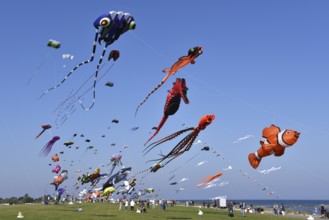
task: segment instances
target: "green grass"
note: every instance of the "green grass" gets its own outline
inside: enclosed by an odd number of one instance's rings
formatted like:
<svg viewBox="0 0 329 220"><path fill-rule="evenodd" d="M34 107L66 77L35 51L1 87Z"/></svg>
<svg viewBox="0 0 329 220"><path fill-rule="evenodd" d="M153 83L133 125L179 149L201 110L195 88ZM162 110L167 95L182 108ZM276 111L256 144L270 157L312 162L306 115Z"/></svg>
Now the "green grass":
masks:
<svg viewBox="0 0 329 220"><path fill-rule="evenodd" d="M286 219L293 220L302 218L294 218L290 216L276 216L269 214L246 214L246 217L242 217L239 211L235 211L235 218L228 217L228 213L227 210L210 209L201 209L203 212L203 216L198 216L198 207L186 207L182 206L168 207L164 212L158 205L155 209L149 208L146 213L136 213L136 211L124 210L124 206L120 212L118 204L88 203L84 203L79 205L81 206L75 205L62 204L56 205L51 204L49 205L36 204L26 205L22 205L0 206L0 220L17 219L17 215L19 211L23 214L24 219L41 220L53 220L57 219L64 220L80 220L105 219L126 220L141 219L145 220L152 219L195 219L199 220L202 219L213 220L223 219L238 220L242 219L247 220L256 219L268 219L268 220ZM80 212L77 212L78 206L84 209Z"/></svg>

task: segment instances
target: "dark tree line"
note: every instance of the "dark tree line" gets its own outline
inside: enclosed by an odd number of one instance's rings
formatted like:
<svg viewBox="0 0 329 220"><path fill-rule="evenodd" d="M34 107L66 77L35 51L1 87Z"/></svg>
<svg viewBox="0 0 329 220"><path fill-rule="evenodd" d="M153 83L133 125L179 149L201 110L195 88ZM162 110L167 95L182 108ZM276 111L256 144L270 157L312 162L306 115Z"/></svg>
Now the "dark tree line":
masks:
<svg viewBox="0 0 329 220"><path fill-rule="evenodd" d="M0 204L9 203L10 205L15 204L33 203L41 203L43 201L43 197L35 198L30 197L28 194L23 195L25 196L18 197L2 198L0 196Z"/></svg>

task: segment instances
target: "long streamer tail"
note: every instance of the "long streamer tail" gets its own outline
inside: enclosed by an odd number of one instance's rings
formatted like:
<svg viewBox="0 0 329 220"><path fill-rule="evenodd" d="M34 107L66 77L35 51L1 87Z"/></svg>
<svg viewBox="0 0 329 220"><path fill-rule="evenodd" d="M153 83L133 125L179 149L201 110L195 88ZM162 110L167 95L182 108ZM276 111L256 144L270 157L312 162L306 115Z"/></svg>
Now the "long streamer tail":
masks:
<svg viewBox="0 0 329 220"><path fill-rule="evenodd" d="M137 115L137 113L139 109L147 100L150 96L164 84L171 74L169 72L162 81L148 94L145 98L138 106L135 112L135 118Z"/></svg>
<svg viewBox="0 0 329 220"><path fill-rule="evenodd" d="M41 98L50 91L57 88L62 85L71 74L77 69L81 66L88 63L92 62L94 58L94 53L95 55L97 40L99 34L97 29L96 31L95 38L93 45L92 53L90 59L80 63L69 72L60 83L55 86L51 88L50 88L43 93L39 98L39 99Z"/></svg>
<svg viewBox="0 0 329 220"><path fill-rule="evenodd" d="M163 155L162 158L155 160L151 160L154 161L158 161L158 163L162 163L165 160L169 158L170 158L164 165L164 166L168 164L170 162L183 154L184 152L189 151L189 150L193 144L193 143L198 135L199 132L192 132L178 143L167 155Z"/></svg>
<svg viewBox="0 0 329 220"><path fill-rule="evenodd" d="M190 128L184 129L174 133L161 139L157 141L152 143L143 150L143 152L146 151L144 154L145 155L154 148L159 145L176 137L182 134L187 131L193 130L195 128L191 127Z"/></svg>
<svg viewBox="0 0 329 220"><path fill-rule="evenodd" d="M81 106L84 110L89 110L94 106L96 97L96 87L97 81L99 70L99 68L103 60L103 58L106 52L107 46L105 46L103 50L102 54L99 60L98 64L96 68L95 76L94 76L93 93L93 101L89 108L85 108L84 105L83 105L81 100L79 100L79 102Z"/></svg>
<svg viewBox="0 0 329 220"><path fill-rule="evenodd" d="M162 118L162 119L157 127L156 131L154 133L148 140L144 145L144 146L154 137L155 137L162 127L168 118L168 115L164 115Z"/></svg>

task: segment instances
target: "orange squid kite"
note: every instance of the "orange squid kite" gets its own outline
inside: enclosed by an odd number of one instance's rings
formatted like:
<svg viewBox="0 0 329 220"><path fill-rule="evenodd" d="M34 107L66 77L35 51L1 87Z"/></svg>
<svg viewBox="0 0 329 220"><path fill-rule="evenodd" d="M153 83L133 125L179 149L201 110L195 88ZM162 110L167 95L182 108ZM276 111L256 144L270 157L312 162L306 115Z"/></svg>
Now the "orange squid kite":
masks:
<svg viewBox="0 0 329 220"><path fill-rule="evenodd" d="M150 160L153 161L159 161L158 164L161 164L164 160L169 159L162 167L169 163L169 162L183 154L184 152L189 151L198 135L198 134L214 121L216 115L210 114L206 115L205 115L201 118L197 127L192 127L185 129L179 131L170 135L150 144L149 146L144 149L144 151L147 150L144 155L146 154L155 147L178 136L187 131L192 131L192 132L182 139L167 155L163 155L163 157L157 160Z"/></svg>

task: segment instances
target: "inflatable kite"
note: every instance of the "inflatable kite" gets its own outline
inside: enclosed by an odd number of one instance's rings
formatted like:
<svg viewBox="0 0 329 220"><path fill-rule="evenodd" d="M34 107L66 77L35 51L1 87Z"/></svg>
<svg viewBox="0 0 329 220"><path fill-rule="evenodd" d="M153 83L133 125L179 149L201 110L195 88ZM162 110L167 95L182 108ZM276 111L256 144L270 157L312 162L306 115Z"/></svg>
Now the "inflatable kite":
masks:
<svg viewBox="0 0 329 220"><path fill-rule="evenodd" d="M96 168L92 174L87 173L82 176L83 177L78 177L78 181L80 181L82 185L86 183L91 182L91 186L95 186L99 181L101 177L106 175L107 174L102 174L100 173L100 169L98 168Z"/></svg>
<svg viewBox="0 0 329 220"><path fill-rule="evenodd" d="M56 173L57 175L60 170L61 170L61 166L60 165L56 165L55 169L54 167L52 171L52 172Z"/></svg>
<svg viewBox="0 0 329 220"><path fill-rule="evenodd" d="M203 182L197 185L197 187L201 187L212 181L218 177L222 175L222 173L220 172L215 175L207 177Z"/></svg>
<svg viewBox="0 0 329 220"><path fill-rule="evenodd" d="M41 126L43 130L34 138L36 139L42 135L45 131L46 130L51 128L52 126L48 124L47 125L43 125Z"/></svg>
<svg viewBox="0 0 329 220"><path fill-rule="evenodd" d="M115 174L110 177L103 185L102 189L103 191L108 187L113 186L117 183L121 181L126 180L131 170L131 167L127 167L129 168L123 168Z"/></svg>
<svg viewBox="0 0 329 220"><path fill-rule="evenodd" d="M111 157L111 161L108 165L108 166L112 164L112 168L109 174L109 176L111 176L115 168L119 163L121 167L122 165L123 167L122 161L121 163L122 155L121 153L115 153L117 154L113 154Z"/></svg>
<svg viewBox="0 0 329 220"><path fill-rule="evenodd" d="M284 153L286 148L291 146L296 143L299 137L300 133L296 131L292 130L282 130L278 127L272 124L270 127L266 128L263 129L262 136L263 137L260 141L261 147L254 153L250 153L248 157L250 165L255 169L259 166L260 163L262 158L268 156L272 154L277 157L282 156Z"/></svg>
<svg viewBox="0 0 329 220"><path fill-rule="evenodd" d="M181 100L182 98L185 104L189 104L189 101L187 97L187 92L188 88L186 86L186 82L184 78L180 79L181 78L176 78L176 80L173 84L173 88L170 90L168 90L169 94L167 95L166 102L164 108L164 114L155 132L154 133L148 140L144 145L146 145L160 130L166 121L169 116L175 114L179 108Z"/></svg>
<svg viewBox="0 0 329 220"><path fill-rule="evenodd" d="M82 107L86 110L88 110L92 108L95 102L96 92L96 86L99 69L108 46L112 44L114 41L118 40L120 36L129 30L133 30L137 27L133 17L129 13L125 13L121 11L118 12L114 11L110 11L110 12L100 16L94 21L94 25L96 32L91 56L89 60L84 61L80 63L69 72L60 83L44 92L41 97L50 91L55 89L62 85L71 74L81 66L85 64L89 63L93 61L97 43L97 40L100 45L103 40L105 43L102 54L98 62L94 76L93 91L93 102L89 108L85 108L82 104L81 100L79 100Z"/></svg>
<svg viewBox="0 0 329 220"><path fill-rule="evenodd" d="M68 172L67 170L63 170L61 174L54 178L54 179L53 183L50 184L55 186L55 191L59 190L58 189L58 186L65 180L68 178Z"/></svg>
<svg viewBox="0 0 329 220"><path fill-rule="evenodd" d="M195 64L195 60L203 51L203 47L199 46L189 49L188 54L187 56L180 57L178 61L170 68L165 68L162 72L166 73L167 71L167 74L161 82L154 88L138 106L135 112L135 118L139 109L154 92L158 89L166 82L170 75L174 75L179 69L185 66L190 63L193 64Z"/></svg>
<svg viewBox="0 0 329 220"><path fill-rule="evenodd" d="M155 147L180 135L185 132L193 130L192 131L192 132L182 139L167 155L163 155L163 157L157 160L150 160L153 161L158 161L159 164L164 161L164 160L169 159L164 165L168 164L169 162L178 157L191 148L194 142L201 130L203 130L214 121L215 117L215 115L209 114L207 115L206 115L201 118L197 127L192 127L179 131L150 144L148 147L146 147L144 151L147 150L144 155L146 154Z"/></svg>
<svg viewBox="0 0 329 220"><path fill-rule="evenodd" d="M104 189L102 194L100 195L104 197L103 198L107 200L109 196L112 196L112 193L116 191L115 187L111 186L108 187Z"/></svg>
<svg viewBox="0 0 329 220"><path fill-rule="evenodd" d="M52 148L55 142L59 140L61 138L58 136L54 136L43 148L40 152L39 155L42 156L46 157L48 155Z"/></svg>

